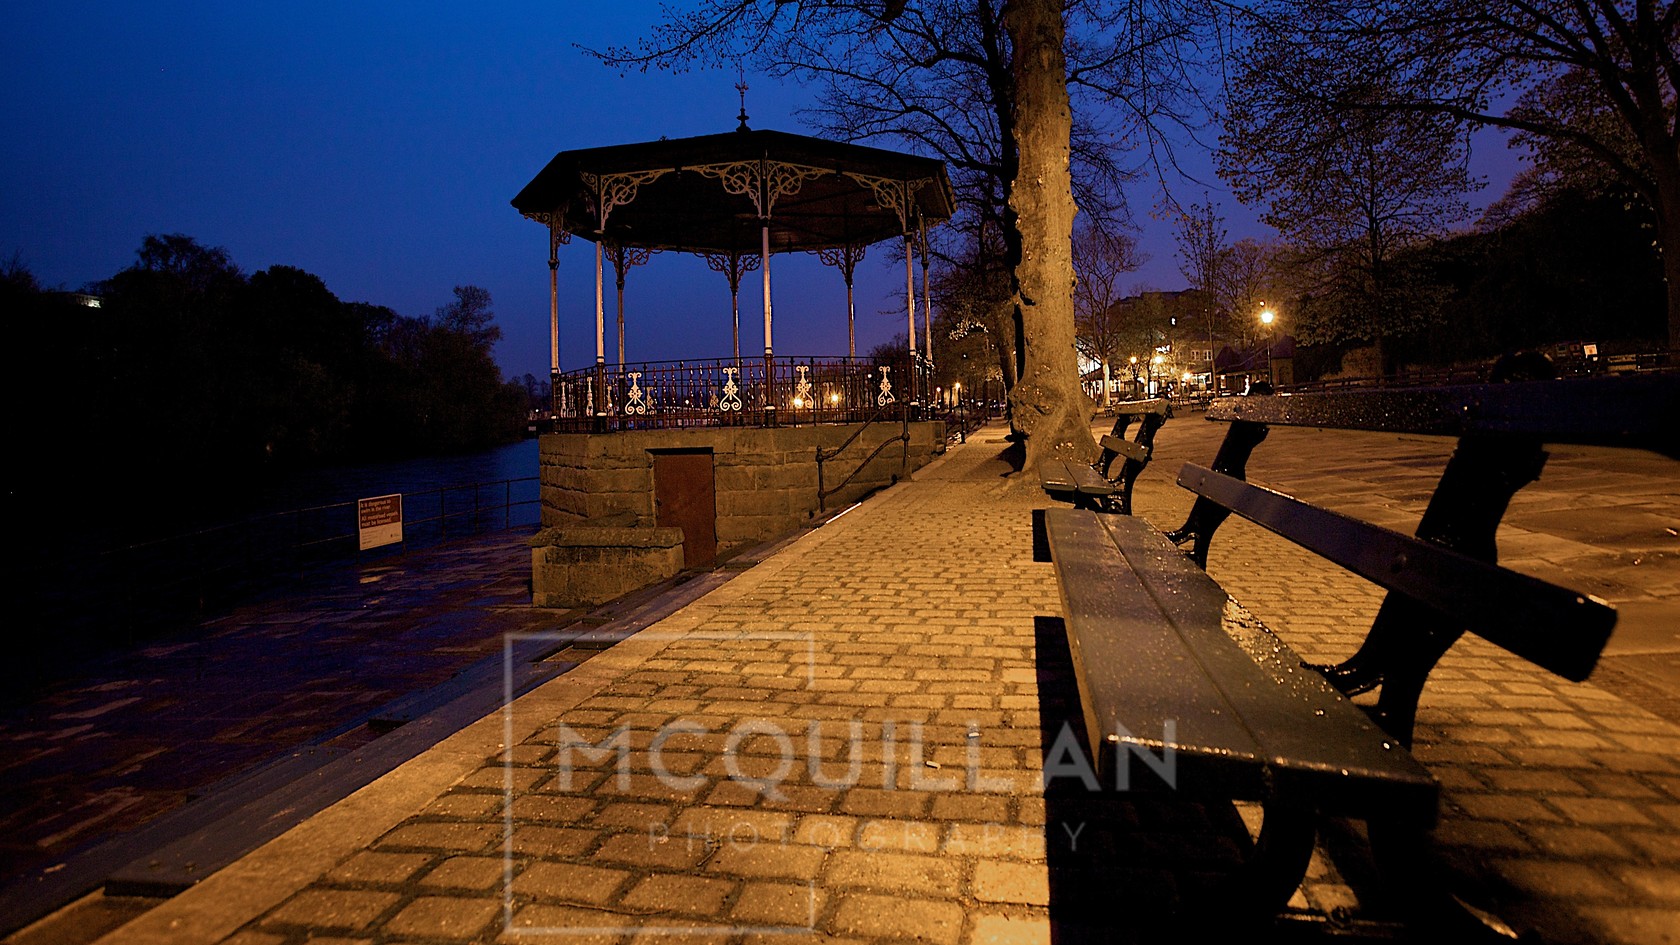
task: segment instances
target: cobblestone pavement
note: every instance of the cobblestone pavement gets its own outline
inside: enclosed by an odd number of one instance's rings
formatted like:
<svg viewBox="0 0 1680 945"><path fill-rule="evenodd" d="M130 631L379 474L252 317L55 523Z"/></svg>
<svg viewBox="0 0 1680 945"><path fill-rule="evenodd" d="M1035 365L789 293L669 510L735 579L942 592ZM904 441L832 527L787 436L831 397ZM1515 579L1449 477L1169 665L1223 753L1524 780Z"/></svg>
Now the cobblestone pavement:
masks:
<svg viewBox="0 0 1680 945"><path fill-rule="evenodd" d="M490 716L102 940L114 943L571 941L919 941L950 945L1175 939L1174 910L1217 910L1200 901L1243 844L1243 813L1164 801L1123 805L1042 788L1044 759L1074 710L1051 568L1031 561L1029 509L1046 504L1034 483L1005 482L995 427L922 472L806 536L705 597ZM1490 646L1467 640L1449 653L1424 695L1417 752L1447 788L1439 841L1449 871L1516 922L1562 942L1666 942L1680 937L1680 726L1598 685L1561 682ZM1276 430L1249 467L1253 478L1402 527L1418 515L1450 443ZM1233 521L1217 542L1209 570L1307 657L1346 654L1377 608L1374 591L1255 529ZM1594 489L1513 507L1509 565L1609 572L1583 559L1594 547L1642 542L1651 522L1674 524L1673 469L1654 487L1637 473L1606 481L1614 489L1645 482L1645 499L1606 495L1632 529L1614 542L1603 536L1556 537ZM1221 428L1191 416L1168 423L1136 498L1140 515L1171 525L1190 504L1170 480L1183 459L1209 460ZM1359 873L1319 859L1292 907L1298 915L1337 920L1392 914ZM1644 564L1625 562L1619 584L1647 615L1674 605L1673 557L1656 530ZM1598 474L1589 455L1572 480L1590 485ZM1627 688L1636 698L1659 689L1656 676ZM1646 629L1645 650L1661 651L1663 630Z"/></svg>

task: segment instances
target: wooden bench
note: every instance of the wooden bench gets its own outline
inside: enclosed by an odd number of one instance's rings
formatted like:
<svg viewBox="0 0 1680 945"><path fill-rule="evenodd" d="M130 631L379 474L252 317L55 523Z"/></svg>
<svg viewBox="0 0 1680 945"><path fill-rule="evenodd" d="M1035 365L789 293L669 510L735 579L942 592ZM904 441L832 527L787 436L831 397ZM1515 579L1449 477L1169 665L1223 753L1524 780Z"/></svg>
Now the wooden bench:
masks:
<svg viewBox="0 0 1680 945"><path fill-rule="evenodd" d="M1100 439L1102 451L1095 465L1073 461L1049 461L1039 465L1039 473L1043 490L1053 498L1071 503L1077 508L1130 514L1133 484L1152 456L1155 434L1170 415L1170 405L1163 397L1151 400L1119 402L1113 406L1116 419L1111 432ZM1134 439L1126 440L1126 432L1133 422L1139 423ZM1114 463L1123 459L1117 470Z"/></svg>
<svg viewBox="0 0 1680 945"><path fill-rule="evenodd" d="M1615 610L1602 601L1497 566L1494 533L1513 494L1538 476L1545 459L1542 442L1612 443L1680 455L1680 375L1662 377L1528 382L1403 391L1363 391L1221 399L1208 418L1232 422L1211 469L1187 463L1177 481L1198 496L1185 525L1164 536L1139 519L1075 509L1044 509L1034 552L1054 561L1088 739L1096 770L1107 787L1170 789L1188 797L1260 802L1265 818L1246 865L1231 877L1225 903L1253 918L1277 914L1304 876L1320 814L1364 819L1381 873L1419 925L1452 941L1511 936L1500 921L1463 904L1433 879L1428 863L1429 831L1440 803L1436 780L1409 754L1418 700L1431 669L1466 629L1566 679L1583 680L1591 672L1616 620ZM1243 481L1246 462L1270 424L1446 434L1460 439L1413 537L1384 529ZM1202 571L1215 529L1233 511L1388 590L1361 648L1336 666L1309 666ZM1357 707L1348 696L1381 688L1373 707Z"/></svg>

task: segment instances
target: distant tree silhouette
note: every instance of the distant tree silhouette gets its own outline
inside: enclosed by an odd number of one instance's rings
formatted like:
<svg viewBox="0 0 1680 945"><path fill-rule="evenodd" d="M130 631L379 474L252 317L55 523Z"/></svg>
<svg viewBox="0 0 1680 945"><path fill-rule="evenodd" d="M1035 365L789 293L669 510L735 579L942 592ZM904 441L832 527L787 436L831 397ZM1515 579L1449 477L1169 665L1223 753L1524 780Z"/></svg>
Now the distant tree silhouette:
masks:
<svg viewBox="0 0 1680 945"><path fill-rule="evenodd" d="M37 488L121 482L124 493L162 504L235 488L244 477L264 470L375 457L411 456L481 448L516 439L523 431L527 394L523 385L503 382L490 348L500 336L485 289L462 285L433 318L409 318L377 304L342 302L313 273L280 264L245 276L224 251L179 234L147 235L132 266L89 288L100 307L89 307L84 296L44 291L18 259L0 269L0 297L18 345L7 356L8 384L14 403L31 403L23 434L64 470L58 475L43 470ZM80 381L39 390L40 363L70 366Z"/></svg>

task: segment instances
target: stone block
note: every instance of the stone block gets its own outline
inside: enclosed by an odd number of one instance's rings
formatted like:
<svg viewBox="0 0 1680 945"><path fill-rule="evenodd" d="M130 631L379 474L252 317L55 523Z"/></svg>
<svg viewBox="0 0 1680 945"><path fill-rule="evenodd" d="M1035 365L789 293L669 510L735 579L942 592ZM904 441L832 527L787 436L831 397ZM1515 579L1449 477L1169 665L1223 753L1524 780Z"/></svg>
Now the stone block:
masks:
<svg viewBox="0 0 1680 945"><path fill-rule="evenodd" d="M569 607L602 603L629 592L676 575L683 567L682 531L678 528L647 528L616 525L568 525L541 529L529 542L532 552L533 605L543 607Z"/></svg>

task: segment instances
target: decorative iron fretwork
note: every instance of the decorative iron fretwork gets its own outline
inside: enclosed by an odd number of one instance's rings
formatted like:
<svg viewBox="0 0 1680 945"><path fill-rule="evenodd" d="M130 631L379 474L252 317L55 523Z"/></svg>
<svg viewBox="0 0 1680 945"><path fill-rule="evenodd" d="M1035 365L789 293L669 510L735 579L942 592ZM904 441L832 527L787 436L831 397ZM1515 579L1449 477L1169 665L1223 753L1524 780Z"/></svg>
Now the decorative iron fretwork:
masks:
<svg viewBox="0 0 1680 945"><path fill-rule="evenodd" d="M722 369L726 377L726 381L722 389L722 395L718 403L718 409L722 412L743 411L743 404L739 394L740 389L736 382L736 375L740 369L733 367L726 367Z"/></svg>
<svg viewBox="0 0 1680 945"><path fill-rule="evenodd" d="M656 250L627 246L614 242L607 242L605 251L615 270L616 282L619 288L623 287L627 270L633 267L646 264Z"/></svg>
<svg viewBox="0 0 1680 945"><path fill-rule="evenodd" d="M807 407L812 406L812 387L809 377L809 365L798 365L794 367L797 375L793 397L793 404L797 407Z"/></svg>
<svg viewBox="0 0 1680 945"><path fill-rule="evenodd" d="M627 372L626 376L631 380L624 409L624 413L628 415L645 415L648 411L647 406L643 399L644 392L639 383L643 372Z"/></svg>
<svg viewBox="0 0 1680 945"><path fill-rule="evenodd" d="M851 286L856 267L865 257L866 247L862 245L848 244L844 246L817 250L816 254L823 263L840 269L846 284Z"/></svg>
<svg viewBox="0 0 1680 945"><path fill-rule="evenodd" d="M529 212L522 212L521 216L550 228L551 245L562 245L569 244L573 230L567 223L563 209L557 209L553 211Z"/></svg>
<svg viewBox="0 0 1680 945"><path fill-rule="evenodd" d="M746 272L755 271L759 268L761 257L755 253L706 253L704 257L710 270L726 275L732 295L738 293L740 282Z"/></svg>
<svg viewBox="0 0 1680 945"><path fill-rule="evenodd" d="M603 175L580 171L578 175L595 196L597 224L603 231L612 210L634 200L640 186L653 182L673 170L668 168L655 169Z"/></svg>
<svg viewBox="0 0 1680 945"><path fill-rule="evenodd" d="M890 372L890 366L880 366L881 376L877 401L878 406L885 406L896 402L896 398L893 393L892 386L889 376Z"/></svg>
<svg viewBox="0 0 1680 945"><path fill-rule="evenodd" d="M728 193L747 196L753 203L759 217L768 217L779 197L796 193L806 181L830 174L830 170L811 166L761 160L697 166L689 169L706 176L718 179Z"/></svg>
<svg viewBox="0 0 1680 945"><path fill-rule="evenodd" d="M927 179L907 181L866 175L847 171L847 176L872 190L880 206L895 213L899 219L904 233L911 232L912 217L915 207L915 196L925 184L930 183Z"/></svg>

